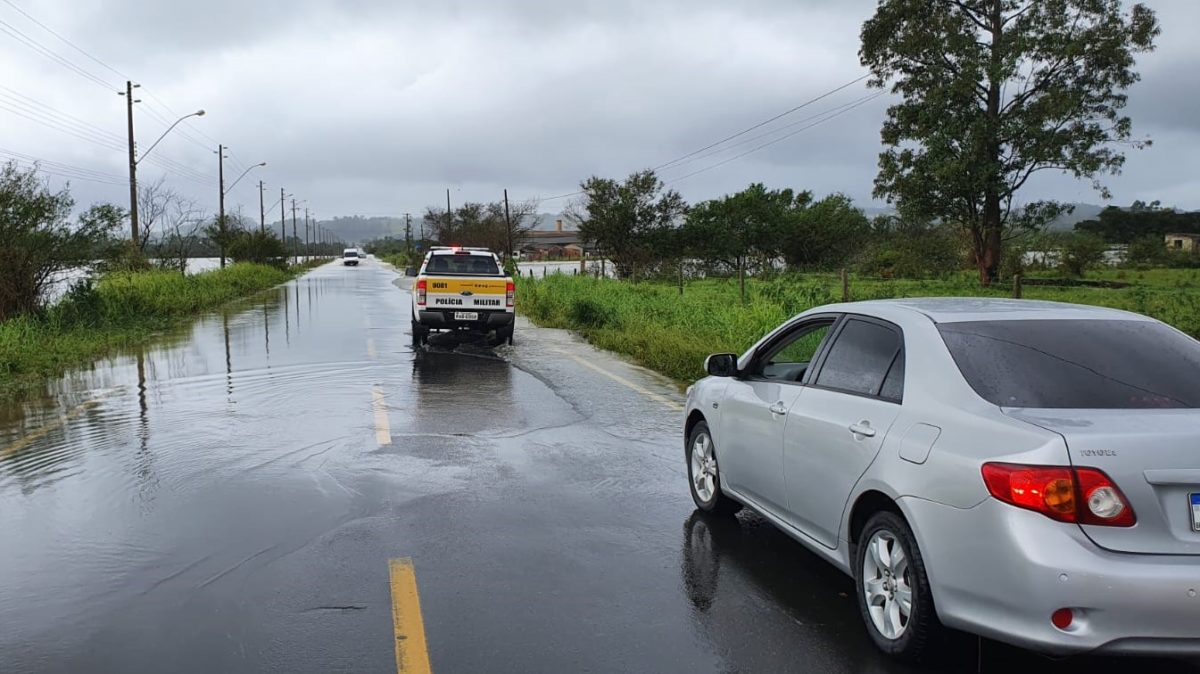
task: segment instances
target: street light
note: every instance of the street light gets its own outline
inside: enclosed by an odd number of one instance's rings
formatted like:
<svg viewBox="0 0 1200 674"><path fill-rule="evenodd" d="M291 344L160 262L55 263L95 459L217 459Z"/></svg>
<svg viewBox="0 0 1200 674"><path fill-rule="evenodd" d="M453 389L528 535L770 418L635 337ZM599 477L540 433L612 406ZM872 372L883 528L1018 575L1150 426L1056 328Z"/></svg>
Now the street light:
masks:
<svg viewBox="0 0 1200 674"><path fill-rule="evenodd" d="M191 117L202 117L207 113L202 109L192 113L181 117L168 127L141 157L134 162L138 164L147 157L154 148L178 125L185 120Z"/></svg>
<svg viewBox="0 0 1200 674"><path fill-rule="evenodd" d="M261 162L261 163L253 165L249 167L230 185L228 189L224 190L226 196L236 185L243 178L252 170L255 168L267 166L267 162Z"/></svg>
<svg viewBox="0 0 1200 674"><path fill-rule="evenodd" d="M136 157L135 144L133 106L141 100L134 98L134 90L141 86L127 80L125 91L116 92L126 98L127 112L127 126L130 202L130 219L132 240L135 247L139 244L139 224L137 198L137 165L161 142L164 137L180 123L189 117L205 115L205 111L201 110L182 117L171 125L150 147L140 158Z"/></svg>

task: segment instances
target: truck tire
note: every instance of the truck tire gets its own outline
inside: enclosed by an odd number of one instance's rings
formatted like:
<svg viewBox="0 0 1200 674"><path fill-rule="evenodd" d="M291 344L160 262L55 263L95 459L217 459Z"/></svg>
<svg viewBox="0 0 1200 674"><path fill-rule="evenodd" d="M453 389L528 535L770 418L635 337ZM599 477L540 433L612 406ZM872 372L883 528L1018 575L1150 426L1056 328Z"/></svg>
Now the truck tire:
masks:
<svg viewBox="0 0 1200 674"><path fill-rule="evenodd" d="M506 343L509 345L514 345L514 338L515 326L510 324L509 326L500 328L497 329L496 334L498 343Z"/></svg>
<svg viewBox="0 0 1200 674"><path fill-rule="evenodd" d="M430 329L413 320L411 329L412 337L412 346L420 346L426 343L429 330Z"/></svg>

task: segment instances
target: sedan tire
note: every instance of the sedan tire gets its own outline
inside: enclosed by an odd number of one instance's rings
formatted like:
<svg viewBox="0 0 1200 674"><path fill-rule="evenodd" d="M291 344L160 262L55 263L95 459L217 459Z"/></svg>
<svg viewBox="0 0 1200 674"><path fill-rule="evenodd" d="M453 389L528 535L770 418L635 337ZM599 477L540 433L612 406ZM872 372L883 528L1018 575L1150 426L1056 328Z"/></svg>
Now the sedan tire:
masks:
<svg viewBox="0 0 1200 674"><path fill-rule="evenodd" d="M690 492L697 508L704 512L716 515L733 515L741 509L742 505L723 494L716 454L716 449L706 422L702 421L694 426L689 437L686 454Z"/></svg>
<svg viewBox="0 0 1200 674"><path fill-rule="evenodd" d="M910 528L902 517L892 512L885 511L874 514L868 521L860 535L854 567L858 604L869 635L882 651L902 661L920 662L927 653L929 644L941 641L944 629L937 617L922 557Z"/></svg>

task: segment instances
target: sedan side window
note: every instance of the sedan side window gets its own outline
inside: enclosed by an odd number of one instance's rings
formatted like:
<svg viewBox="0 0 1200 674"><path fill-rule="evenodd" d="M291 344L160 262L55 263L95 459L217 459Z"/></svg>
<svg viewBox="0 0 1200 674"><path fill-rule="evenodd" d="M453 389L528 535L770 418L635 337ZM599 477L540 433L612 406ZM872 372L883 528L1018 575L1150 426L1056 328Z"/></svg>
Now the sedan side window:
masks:
<svg viewBox="0 0 1200 674"><path fill-rule="evenodd" d="M766 356L758 360L756 376L777 381L800 382L814 357L833 325L833 318L799 327L778 343L768 348Z"/></svg>
<svg viewBox="0 0 1200 674"><path fill-rule="evenodd" d="M892 380L887 382L889 399L898 399L902 390L903 362L900 334L895 330L878 323L851 318L845 324L832 345L815 382L817 386L845 392L873 396L880 395L890 372L894 372Z"/></svg>

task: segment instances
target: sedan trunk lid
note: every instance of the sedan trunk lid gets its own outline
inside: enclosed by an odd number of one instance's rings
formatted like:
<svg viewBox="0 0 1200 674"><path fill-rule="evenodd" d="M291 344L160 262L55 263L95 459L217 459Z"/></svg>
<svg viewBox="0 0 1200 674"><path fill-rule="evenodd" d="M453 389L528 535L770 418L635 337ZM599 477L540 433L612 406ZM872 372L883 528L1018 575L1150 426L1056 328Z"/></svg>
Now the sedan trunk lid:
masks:
<svg viewBox="0 0 1200 674"><path fill-rule="evenodd" d="M1138 519L1133 527L1082 525L1085 534L1100 547L1119 552L1200 555L1200 472L1200 409L1113 409L1091 410L1047 409L1010 409L1005 410L1010 416L1058 433L1064 437L1073 466L1098 468L1107 474L1125 495Z"/></svg>

